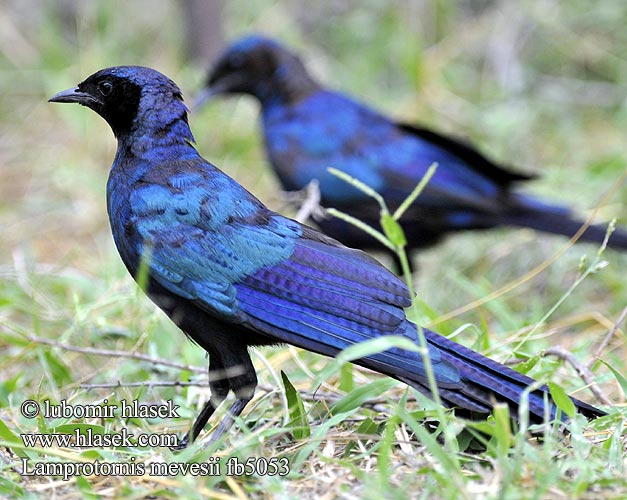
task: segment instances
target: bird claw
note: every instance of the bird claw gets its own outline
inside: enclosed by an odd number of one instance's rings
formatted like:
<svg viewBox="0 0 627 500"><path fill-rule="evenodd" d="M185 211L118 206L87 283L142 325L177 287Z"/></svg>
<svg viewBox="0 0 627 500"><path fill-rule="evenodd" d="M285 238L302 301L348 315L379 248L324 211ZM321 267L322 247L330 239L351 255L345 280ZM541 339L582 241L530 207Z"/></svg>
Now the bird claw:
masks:
<svg viewBox="0 0 627 500"><path fill-rule="evenodd" d="M178 444L174 446L169 446L170 450L175 451L179 451L184 450L188 446L190 442L189 437L189 432L187 432L178 442Z"/></svg>

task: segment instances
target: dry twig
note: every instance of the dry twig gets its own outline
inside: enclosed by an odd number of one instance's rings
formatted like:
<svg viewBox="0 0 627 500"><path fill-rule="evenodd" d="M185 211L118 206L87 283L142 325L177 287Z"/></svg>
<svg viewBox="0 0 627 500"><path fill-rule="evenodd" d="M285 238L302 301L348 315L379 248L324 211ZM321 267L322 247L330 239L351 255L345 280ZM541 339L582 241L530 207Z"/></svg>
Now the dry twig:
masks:
<svg viewBox="0 0 627 500"><path fill-rule="evenodd" d="M320 204L321 197L318 180L314 179L301 191L285 193L284 194L288 201L300 203L300 207L294 219L301 223L306 223L311 218L315 220L324 217L324 210Z"/></svg>
<svg viewBox="0 0 627 500"><path fill-rule="evenodd" d="M579 362L571 352L560 346L555 346L545 350L543 353L544 356L553 355L571 364L576 370L581 379L585 382L598 400L605 405L611 405L612 403L609 398L605 395L594 381L593 376L589 368L585 365Z"/></svg>
<svg viewBox="0 0 627 500"><path fill-rule="evenodd" d="M207 369L174 362L159 358L155 358L147 355L131 352L100 349L85 347L80 347L62 343L48 339L32 335L27 338L33 343L47 345L60 348L65 350L100 356L126 358L134 359L147 362L154 364L185 370L191 371L195 373L206 373Z"/></svg>
<svg viewBox="0 0 627 500"><path fill-rule="evenodd" d="M609 343L611 339L619 329L620 325L624 322L627 317L627 307L625 307L614 324L610 329L608 333L601 343L597 349L595 354L593 358L588 362L587 366L590 367L598 359L599 359L602 353Z"/></svg>

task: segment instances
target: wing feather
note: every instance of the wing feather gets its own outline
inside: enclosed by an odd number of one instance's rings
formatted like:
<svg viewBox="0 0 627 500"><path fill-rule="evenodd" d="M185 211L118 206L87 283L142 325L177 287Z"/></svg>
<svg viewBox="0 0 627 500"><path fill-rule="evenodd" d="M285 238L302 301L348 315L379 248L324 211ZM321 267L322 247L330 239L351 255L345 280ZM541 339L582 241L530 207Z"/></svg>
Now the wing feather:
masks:
<svg viewBox="0 0 627 500"><path fill-rule="evenodd" d="M206 207L199 209L207 199L204 187L171 204L166 191L179 185L135 190L134 221L150 252L150 276L168 290L192 302L210 314L238 324L245 324L267 337L332 356L351 345L386 335L400 335L417 342L416 326L406 320L404 309L412 304L407 286L365 253L347 248L312 229L273 213L239 192L240 201L227 200L228 204L240 207L239 212L229 217L202 216L213 212ZM425 375L420 353L394 348L368 357L362 364L397 377L411 373L419 379ZM436 379L451 388L459 384L459 372L451 363L443 359L437 347L430 346L430 356L436 368Z"/></svg>

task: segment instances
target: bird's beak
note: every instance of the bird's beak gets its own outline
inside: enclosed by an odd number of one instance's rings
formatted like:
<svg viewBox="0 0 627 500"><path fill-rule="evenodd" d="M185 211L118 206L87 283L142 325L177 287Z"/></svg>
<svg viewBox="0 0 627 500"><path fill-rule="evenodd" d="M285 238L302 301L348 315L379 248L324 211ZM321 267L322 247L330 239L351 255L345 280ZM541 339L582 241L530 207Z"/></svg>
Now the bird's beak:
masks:
<svg viewBox="0 0 627 500"><path fill-rule="evenodd" d="M245 77L238 73L233 73L228 75L220 77L217 79L211 78L207 87L204 88L195 98L191 108L195 113L209 100L219 94L226 94L231 92L245 82Z"/></svg>
<svg viewBox="0 0 627 500"><path fill-rule="evenodd" d="M87 106L100 103L99 101L90 94L85 92L80 91L79 87L75 87L60 92L51 97L48 101L50 102L65 103L78 103Z"/></svg>
<svg viewBox="0 0 627 500"><path fill-rule="evenodd" d="M205 87L200 93L195 96L192 104L191 109L194 112L198 112L202 108L205 103L211 99L221 91L212 87Z"/></svg>

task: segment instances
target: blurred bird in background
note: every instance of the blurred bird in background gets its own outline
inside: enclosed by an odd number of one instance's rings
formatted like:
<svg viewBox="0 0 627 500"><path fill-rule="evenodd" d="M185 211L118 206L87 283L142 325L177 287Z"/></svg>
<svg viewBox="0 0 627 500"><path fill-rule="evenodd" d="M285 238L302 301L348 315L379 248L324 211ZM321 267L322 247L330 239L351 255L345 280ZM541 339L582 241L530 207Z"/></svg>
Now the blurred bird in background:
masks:
<svg viewBox="0 0 627 500"><path fill-rule="evenodd" d="M494 163L468 144L430 130L396 122L346 95L326 89L313 78L295 54L272 39L255 35L235 41L218 59L209 72L205 89L197 96L196 107L215 94L250 94L260 101L266 151L270 162L286 191L303 190L313 179L318 180L322 207L334 207L374 227L379 228L379 205L370 197L327 171L331 166L363 182L382 195L392 211L406 199L434 162L438 164L437 171L418 198L400 220L408 242L408 250L430 246L452 232L492 228L505 225L526 227L546 232L572 237L585 223L573 217L569 209L514 190L516 185L535 178ZM324 218L316 221L323 232L349 246L364 249L385 249L378 241L363 231L338 218ZM578 241L602 243L608 229L600 225L589 225ZM607 246L627 250L627 231L616 228Z"/></svg>

